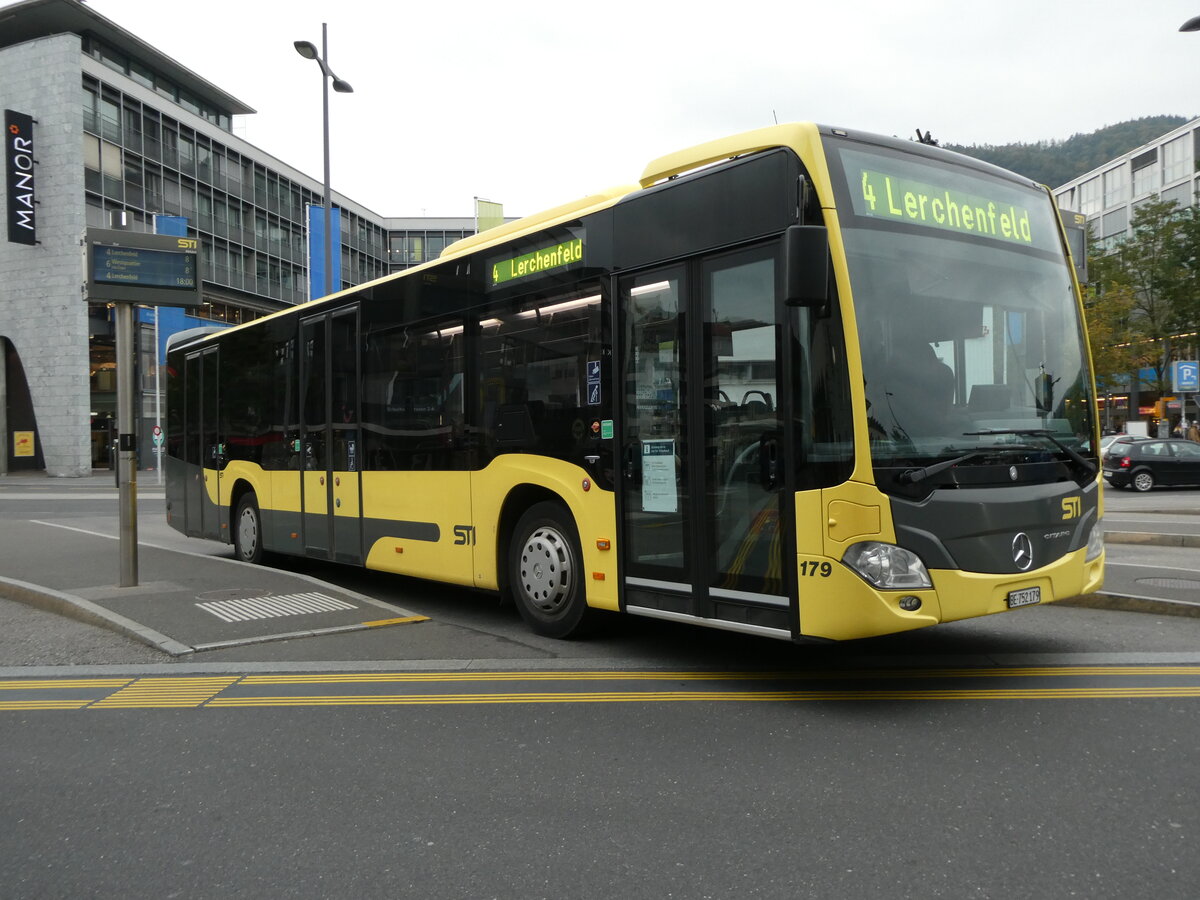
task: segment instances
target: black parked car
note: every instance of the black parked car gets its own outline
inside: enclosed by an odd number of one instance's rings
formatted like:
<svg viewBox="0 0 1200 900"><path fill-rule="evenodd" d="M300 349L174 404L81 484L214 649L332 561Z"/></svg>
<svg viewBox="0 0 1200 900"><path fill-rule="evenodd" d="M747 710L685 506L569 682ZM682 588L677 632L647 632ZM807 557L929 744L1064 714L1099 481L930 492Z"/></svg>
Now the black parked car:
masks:
<svg viewBox="0 0 1200 900"><path fill-rule="evenodd" d="M1119 488L1131 487L1139 491L1148 491L1157 486L1200 485L1200 444L1183 439L1151 440L1128 443L1116 443L1110 446L1103 458L1104 474L1110 485Z"/></svg>

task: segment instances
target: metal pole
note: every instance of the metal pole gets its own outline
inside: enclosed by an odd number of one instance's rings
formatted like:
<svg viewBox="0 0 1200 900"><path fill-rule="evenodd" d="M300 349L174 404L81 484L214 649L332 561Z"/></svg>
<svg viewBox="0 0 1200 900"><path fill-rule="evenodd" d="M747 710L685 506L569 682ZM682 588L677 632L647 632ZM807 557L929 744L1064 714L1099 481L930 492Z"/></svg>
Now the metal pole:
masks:
<svg viewBox="0 0 1200 900"><path fill-rule="evenodd" d="M324 231L325 291L326 296L332 293L332 256L330 167L329 106L329 82L331 74L328 70L327 23L322 23L322 58L323 113L324 181Z"/></svg>
<svg viewBox="0 0 1200 900"><path fill-rule="evenodd" d="M157 482L160 486L164 483L163 464L163 445L161 441L161 399L162 401L160 374L161 367L159 358L160 348L159 315L159 306L154 306L154 344L153 359L155 378L155 436L159 439L154 446L156 457Z"/></svg>
<svg viewBox="0 0 1200 900"><path fill-rule="evenodd" d="M117 379L119 517L120 545L120 587L134 587L138 585L136 457L136 443L134 413L133 304L124 302L115 303Z"/></svg>
<svg viewBox="0 0 1200 900"><path fill-rule="evenodd" d="M0 336L0 477L8 474L8 458L10 441L7 418L7 409L8 399L7 395L6 366L6 338Z"/></svg>

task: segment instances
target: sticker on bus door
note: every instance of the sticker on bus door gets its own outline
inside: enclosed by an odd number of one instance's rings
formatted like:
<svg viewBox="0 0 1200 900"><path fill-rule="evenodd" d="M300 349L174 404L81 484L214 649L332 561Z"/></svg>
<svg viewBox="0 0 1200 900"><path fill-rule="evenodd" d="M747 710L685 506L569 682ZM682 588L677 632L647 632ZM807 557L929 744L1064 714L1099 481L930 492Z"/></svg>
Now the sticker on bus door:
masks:
<svg viewBox="0 0 1200 900"><path fill-rule="evenodd" d="M642 494L643 512L678 512L678 500L674 440L650 440L642 442Z"/></svg>
<svg viewBox="0 0 1200 900"><path fill-rule="evenodd" d="M597 360L588 360L586 363L587 405L593 406L600 405L602 401L601 390L601 361Z"/></svg>

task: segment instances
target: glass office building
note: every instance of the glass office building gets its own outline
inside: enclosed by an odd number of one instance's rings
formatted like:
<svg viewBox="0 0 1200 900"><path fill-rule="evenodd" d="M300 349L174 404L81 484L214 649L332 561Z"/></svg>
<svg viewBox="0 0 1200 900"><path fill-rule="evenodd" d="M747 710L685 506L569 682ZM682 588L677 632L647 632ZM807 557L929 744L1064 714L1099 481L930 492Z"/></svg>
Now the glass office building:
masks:
<svg viewBox="0 0 1200 900"><path fill-rule="evenodd" d="M1153 141L1109 161L1053 191L1060 208L1077 211L1085 215L1094 241L1093 252L1106 252L1128 237L1134 215L1139 207L1154 197L1178 203L1180 208L1197 206L1200 192L1200 117L1163 134ZM1100 398L1104 427L1120 428L1128 421L1151 418L1156 413L1152 404L1160 396L1156 390L1142 390L1154 377L1152 370L1143 370L1139 378L1128 378ZM1186 413L1178 397L1169 401L1173 420ZM1195 335L1183 335L1187 341L1194 342Z"/></svg>
<svg viewBox="0 0 1200 900"><path fill-rule="evenodd" d="M3 184L7 231L0 235L0 420L6 443L0 470L43 469L50 475L80 475L109 465L115 409L115 360L111 309L82 301L82 238L88 227L110 228L113 214L122 213L131 231L154 231L161 215L200 241L204 305L197 311L138 309L137 374L141 468L154 468L153 426L160 415L157 369L165 339L174 332L206 324L236 324L309 298L307 207L322 204L323 184L234 135L233 118L256 111L77 0L27 0L0 8L0 89L6 114L8 169ZM340 211L340 290L434 258L446 244L475 232L473 219L388 219L335 192L332 201ZM11 159L30 140L34 165Z"/></svg>
<svg viewBox="0 0 1200 900"><path fill-rule="evenodd" d="M1134 211L1154 195L1164 200L1174 200L1182 207L1195 206L1200 188L1200 117L1063 185L1053 190L1060 208L1077 211L1085 215L1096 239L1106 248L1127 236Z"/></svg>

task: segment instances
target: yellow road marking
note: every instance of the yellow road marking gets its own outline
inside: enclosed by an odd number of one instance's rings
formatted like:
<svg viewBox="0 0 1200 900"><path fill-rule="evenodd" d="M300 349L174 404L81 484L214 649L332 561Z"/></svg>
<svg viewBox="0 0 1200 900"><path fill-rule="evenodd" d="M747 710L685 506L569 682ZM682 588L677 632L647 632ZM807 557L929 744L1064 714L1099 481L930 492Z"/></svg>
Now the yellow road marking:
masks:
<svg viewBox="0 0 1200 900"><path fill-rule="evenodd" d="M850 680L873 679L980 678L1063 676L1199 675L1200 666L1116 666L1099 667L885 670L846 670L775 672L664 672L610 671L577 672L547 671L428 673L335 673L252 675L245 676L240 683L249 685L270 684L491 681L579 681L600 680L763 681Z"/></svg>
<svg viewBox="0 0 1200 900"><path fill-rule="evenodd" d="M119 687L127 684L134 679L128 677L118 678L60 679L42 679L22 681L0 681L0 690L55 689L64 689L106 687Z"/></svg>
<svg viewBox="0 0 1200 900"><path fill-rule="evenodd" d="M661 702L699 701L777 702L879 700L1099 699L1200 697L1200 688L1147 687L1143 688L1090 688L933 691L788 691L736 692L693 691L574 693L441 694L425 695L352 695L297 697L215 698L205 705L212 707L313 706L340 705L436 705L540 703Z"/></svg>
<svg viewBox="0 0 1200 900"><path fill-rule="evenodd" d="M91 700L60 700L43 699L39 700L13 701L0 701L0 711L35 710L73 709L81 708L92 702Z"/></svg>
<svg viewBox="0 0 1200 900"><path fill-rule="evenodd" d="M0 690L75 691L119 688L103 698L55 698L0 700L0 711L100 708L147 708L368 705L437 705L454 704L724 701L729 702L782 702L880 700L1121 699L1200 697L1200 686L1158 685L1145 686L925 688L909 686L835 689L697 690L544 692L376 694L240 697L217 696L230 686L411 683L431 685L459 683L672 681L676 682L771 681L798 684L835 680L842 681L900 682L927 679L994 679L1042 677L1192 677L1200 675L1200 666L1080 666L1017 668L834 670L778 672L615 671L413 672L273 674L243 676L41 679L0 681Z"/></svg>

